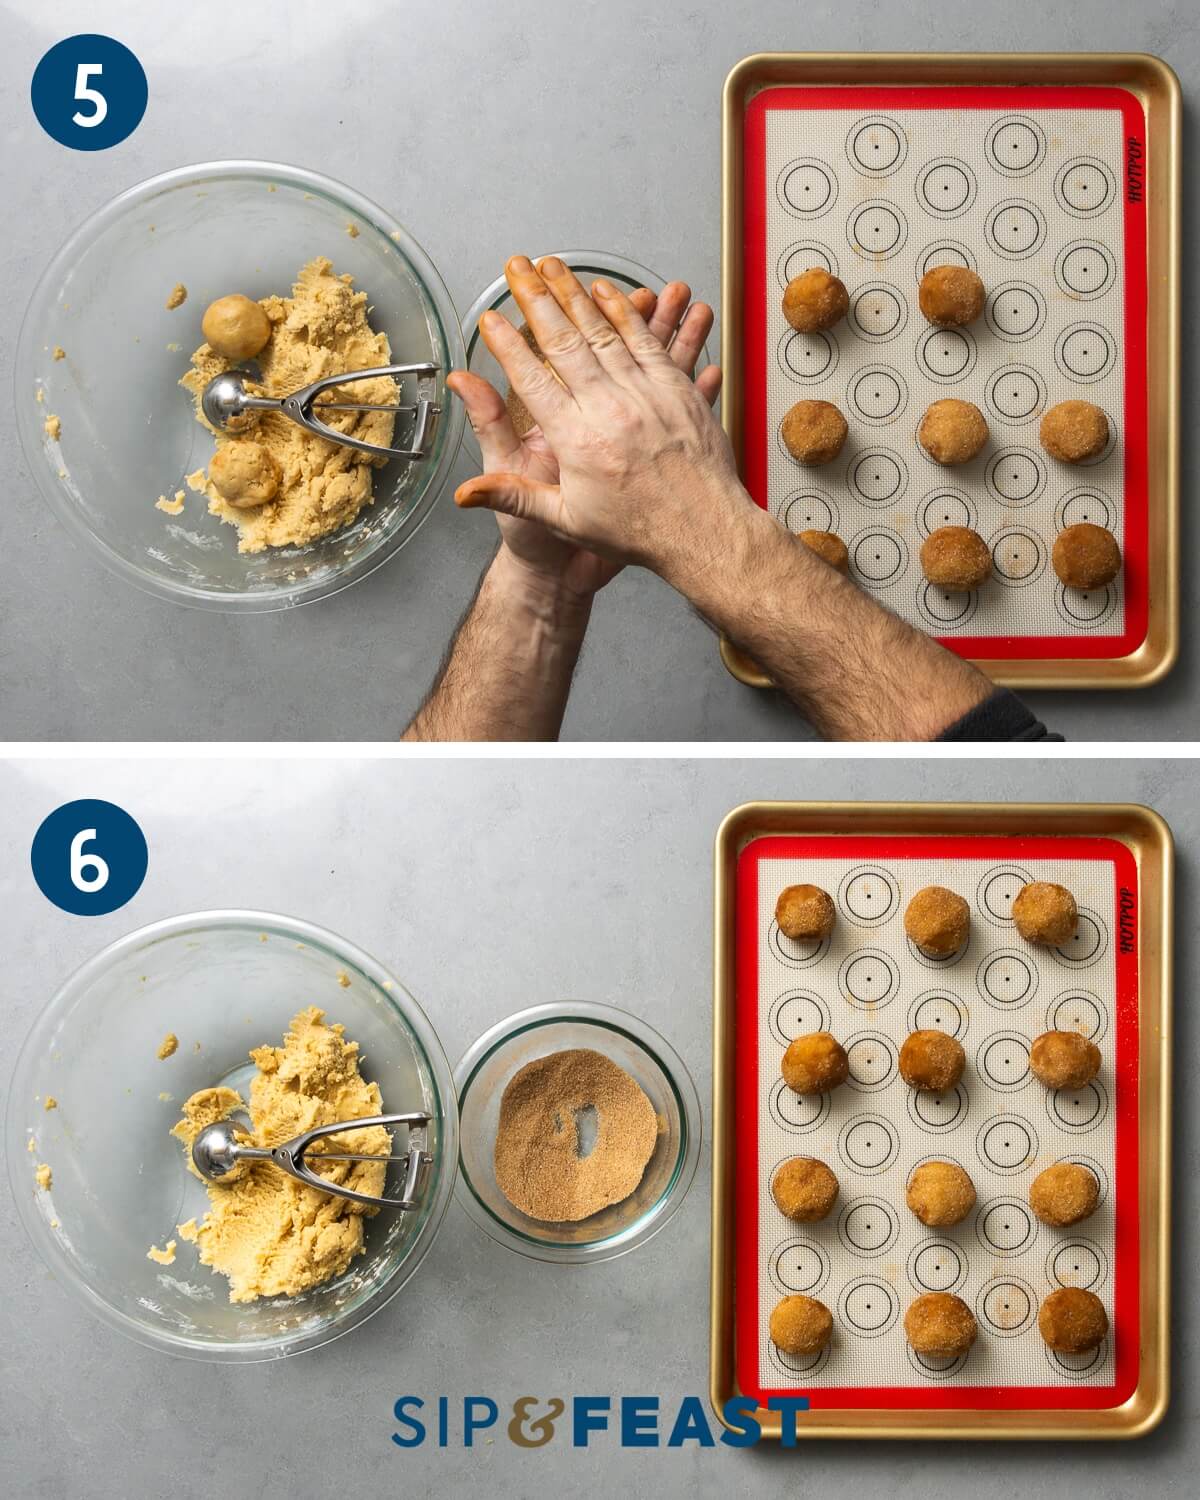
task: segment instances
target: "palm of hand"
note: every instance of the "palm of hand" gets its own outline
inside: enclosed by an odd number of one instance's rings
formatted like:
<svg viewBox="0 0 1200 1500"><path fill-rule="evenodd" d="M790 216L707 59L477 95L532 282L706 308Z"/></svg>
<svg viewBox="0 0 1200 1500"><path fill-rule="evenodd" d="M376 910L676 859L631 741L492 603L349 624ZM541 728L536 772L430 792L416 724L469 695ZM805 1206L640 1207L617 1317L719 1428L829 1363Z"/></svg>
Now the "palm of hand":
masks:
<svg viewBox="0 0 1200 1500"><path fill-rule="evenodd" d="M604 587L621 569L621 565L611 562L557 535L539 522L498 514L496 518L506 547L516 560L541 574L554 573L560 577L567 588L576 594L589 595ZM558 462L539 427L533 427L521 440L520 462L513 470L534 481L556 485L560 477Z"/></svg>

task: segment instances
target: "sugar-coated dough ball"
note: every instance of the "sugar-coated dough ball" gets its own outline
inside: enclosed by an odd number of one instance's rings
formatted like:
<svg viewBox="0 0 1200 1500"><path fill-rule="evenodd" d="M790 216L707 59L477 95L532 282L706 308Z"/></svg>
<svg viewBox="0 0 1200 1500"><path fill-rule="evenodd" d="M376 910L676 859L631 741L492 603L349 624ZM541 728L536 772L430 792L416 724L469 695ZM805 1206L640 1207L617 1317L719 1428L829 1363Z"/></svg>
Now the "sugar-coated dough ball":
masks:
<svg viewBox="0 0 1200 1500"><path fill-rule="evenodd" d="M926 538L920 549L920 561L923 573L929 581L947 590L960 592L976 589L987 581L992 571L992 556L987 544L979 533L968 527L949 525L937 529Z"/></svg>
<svg viewBox="0 0 1200 1500"><path fill-rule="evenodd" d="M1075 1090L1085 1087L1099 1072L1101 1055L1095 1044L1077 1032L1051 1031L1041 1035L1034 1040L1030 1052L1030 1066L1035 1076L1049 1088Z"/></svg>
<svg viewBox="0 0 1200 1500"><path fill-rule="evenodd" d="M271 324L263 308L256 302L241 294L230 294L211 303L202 317L202 332L209 345L219 354L232 359L242 359L254 357L265 347L271 336Z"/></svg>
<svg viewBox="0 0 1200 1500"><path fill-rule="evenodd" d="M920 1222L930 1227L949 1227L962 1221L976 1204L976 1192L969 1174L958 1164L942 1161L924 1162L914 1170L906 1189L906 1202Z"/></svg>
<svg viewBox="0 0 1200 1500"><path fill-rule="evenodd" d="M803 530L796 534L799 540L810 550L814 552L837 571L848 577L849 571L849 556L845 543L835 533L816 530Z"/></svg>
<svg viewBox="0 0 1200 1500"><path fill-rule="evenodd" d="M903 1043L899 1056L899 1070L903 1079L913 1088L941 1093L955 1086L961 1078L965 1065L965 1051L955 1038L935 1029L921 1029L911 1033Z"/></svg>
<svg viewBox="0 0 1200 1500"><path fill-rule="evenodd" d="M795 941L820 941L833 931L836 914L834 902L828 893L820 887L809 884L797 884L785 888L778 897L775 910L776 921L783 935Z"/></svg>
<svg viewBox="0 0 1200 1500"><path fill-rule="evenodd" d="M262 445L250 439L221 443L209 464L208 477L228 504L238 508L249 508L263 504L273 499L278 491L281 480L281 471L275 457Z"/></svg>
<svg viewBox="0 0 1200 1500"><path fill-rule="evenodd" d="M984 310L986 295L984 284L976 272L965 267L954 265L934 266L924 274L919 285L919 304L921 312L929 322L938 326L965 326L977 320Z"/></svg>
<svg viewBox="0 0 1200 1500"><path fill-rule="evenodd" d="M1120 571L1122 558L1119 545L1111 532L1095 524L1085 522L1066 527L1057 537L1052 548L1052 566L1060 581L1068 587L1084 590L1102 587L1112 581Z"/></svg>
<svg viewBox="0 0 1200 1500"><path fill-rule="evenodd" d="M840 1191L837 1177L825 1163L815 1158L793 1157L780 1164L771 1181L771 1192L775 1202L785 1216L798 1222L814 1222L826 1218L832 1209Z"/></svg>
<svg viewBox="0 0 1200 1500"><path fill-rule="evenodd" d="M798 1094L805 1095L827 1092L845 1082L849 1072L848 1058L845 1051L832 1035L826 1032L816 1032L797 1037L789 1044L781 1063L782 1075L787 1086Z"/></svg>
<svg viewBox="0 0 1200 1500"><path fill-rule="evenodd" d="M1077 464L1098 456L1106 447L1109 437L1109 427L1106 415L1100 408L1089 402L1081 400L1067 400L1052 407L1044 414L1040 426L1039 435L1042 446L1050 456L1063 462Z"/></svg>
<svg viewBox="0 0 1200 1500"><path fill-rule="evenodd" d="M907 935L922 952L931 957L946 957L958 950L967 939L970 921L970 909L965 899L945 887L931 886L918 891L909 902L904 915L904 926Z"/></svg>
<svg viewBox="0 0 1200 1500"><path fill-rule="evenodd" d="M784 416L781 426L781 435L790 454L800 463L812 466L822 465L833 461L841 451L848 433L848 426L845 418L837 406L829 401L806 399L795 403Z"/></svg>
<svg viewBox="0 0 1200 1500"><path fill-rule="evenodd" d="M783 1352L795 1357L816 1354L830 1342L833 1325L832 1316L828 1308L817 1299L802 1295L785 1297L772 1311L769 1321L769 1332L772 1342Z"/></svg>
<svg viewBox="0 0 1200 1500"><path fill-rule="evenodd" d="M1075 1162L1059 1162L1047 1168L1034 1179L1029 1190L1029 1204L1041 1222L1056 1227L1068 1227L1087 1219L1096 1209L1099 1199L1099 1185L1096 1177L1087 1167Z"/></svg>
<svg viewBox="0 0 1200 1500"><path fill-rule="evenodd" d="M1072 893L1062 886L1052 882L1034 881L1025 885L1013 901L1012 914L1015 926L1021 937L1032 943L1059 947L1074 937L1078 924L1078 909Z"/></svg>
<svg viewBox="0 0 1200 1500"><path fill-rule="evenodd" d="M979 408L972 403L955 398L945 398L931 404L925 412L918 430L918 440L930 457L943 466L952 466L969 462L981 452L989 438L988 424Z"/></svg>
<svg viewBox="0 0 1200 1500"><path fill-rule="evenodd" d="M909 1306L904 1319L904 1328L910 1346L918 1353L931 1358L955 1358L967 1352L976 1340L978 1330L975 1318L967 1304L954 1294L935 1292L920 1296Z"/></svg>
<svg viewBox="0 0 1200 1500"><path fill-rule="evenodd" d="M1095 1294L1081 1288L1065 1287L1050 1293L1041 1304L1038 1316L1038 1328L1045 1342L1051 1349L1068 1354L1083 1354L1097 1348L1108 1332L1108 1318L1102 1302Z"/></svg>
<svg viewBox="0 0 1200 1500"><path fill-rule="evenodd" d="M783 296L783 313L791 327L804 334L830 328L846 315L849 305L848 291L841 280L820 267L809 269L789 281Z"/></svg>

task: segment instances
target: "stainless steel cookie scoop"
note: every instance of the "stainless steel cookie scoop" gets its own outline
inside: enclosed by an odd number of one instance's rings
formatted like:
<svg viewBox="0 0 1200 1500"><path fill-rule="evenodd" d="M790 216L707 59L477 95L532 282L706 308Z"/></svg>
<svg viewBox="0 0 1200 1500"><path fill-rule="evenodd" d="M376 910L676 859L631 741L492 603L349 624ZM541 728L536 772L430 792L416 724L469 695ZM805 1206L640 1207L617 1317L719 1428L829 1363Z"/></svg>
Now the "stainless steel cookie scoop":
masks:
<svg viewBox="0 0 1200 1500"><path fill-rule="evenodd" d="M418 1205L433 1158L425 1149L424 1132L431 1122L431 1115L420 1112L381 1115L317 1126L271 1148L255 1147L245 1139L253 1129L249 1116L238 1111L203 1128L192 1143L192 1160L199 1174L209 1182L232 1183L252 1161L268 1162L311 1188L372 1207L389 1207L407 1211ZM306 1164L305 1156L314 1143L327 1137L375 1126L392 1127L402 1125L408 1127L410 1148L406 1155L392 1156L316 1152L313 1158L319 1162L348 1161L391 1161L404 1163L404 1180L400 1198L379 1197L361 1193L321 1177Z"/></svg>
<svg viewBox="0 0 1200 1500"><path fill-rule="evenodd" d="M419 460L427 457L440 407L436 402L438 365L426 362L414 364L396 364L325 377L285 397L253 395L245 386L257 378L251 369L233 368L213 378L201 394L201 410L208 423L218 431L236 434L248 432L263 411L281 414L316 436L366 453ZM334 429L314 415L314 411L386 411L414 417L408 447L388 447L367 442ZM388 377L402 381L407 375L416 381L416 401L410 404L378 405L331 401L314 404L321 393L373 378Z"/></svg>

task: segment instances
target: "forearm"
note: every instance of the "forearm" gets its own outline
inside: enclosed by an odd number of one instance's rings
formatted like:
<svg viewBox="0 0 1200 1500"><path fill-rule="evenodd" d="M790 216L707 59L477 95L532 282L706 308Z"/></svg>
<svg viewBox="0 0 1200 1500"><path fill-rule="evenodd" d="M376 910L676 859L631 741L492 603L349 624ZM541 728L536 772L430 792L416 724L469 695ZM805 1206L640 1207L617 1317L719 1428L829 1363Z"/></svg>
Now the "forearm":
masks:
<svg viewBox="0 0 1200 1500"><path fill-rule="evenodd" d="M728 504L712 508L718 523L702 551L690 549L663 569L663 576L738 647L755 659L825 738L852 740L931 740L989 695L992 686L977 670L901 620L813 554L761 510L747 504L741 490Z"/></svg>
<svg viewBox="0 0 1200 1500"><path fill-rule="evenodd" d="M558 736L590 612L591 599L534 579L501 547L481 579L477 594L462 621L428 697L402 736L405 741L514 741L555 740Z"/></svg>

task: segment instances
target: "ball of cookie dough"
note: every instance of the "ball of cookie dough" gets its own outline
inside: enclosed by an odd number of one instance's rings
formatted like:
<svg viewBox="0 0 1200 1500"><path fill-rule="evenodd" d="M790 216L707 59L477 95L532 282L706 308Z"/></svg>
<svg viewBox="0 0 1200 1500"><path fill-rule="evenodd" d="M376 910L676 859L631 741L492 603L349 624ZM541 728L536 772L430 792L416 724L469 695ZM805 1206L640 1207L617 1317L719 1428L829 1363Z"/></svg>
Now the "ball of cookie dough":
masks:
<svg viewBox="0 0 1200 1500"><path fill-rule="evenodd" d="M208 477L227 503L237 508L255 507L273 499L278 491L282 472L273 455L263 445L251 440L221 443L209 464Z"/></svg>
<svg viewBox="0 0 1200 1500"><path fill-rule="evenodd" d="M789 1045L782 1059L781 1070L786 1085L797 1094L806 1095L827 1092L845 1082L849 1072L848 1058L845 1051L832 1035L826 1032L815 1032L795 1038Z"/></svg>
<svg viewBox="0 0 1200 1500"><path fill-rule="evenodd" d="M846 315L849 305L848 291L842 281L823 268L809 268L789 281L783 296L783 313L790 326L803 334L830 328Z"/></svg>
<svg viewBox="0 0 1200 1500"><path fill-rule="evenodd" d="M797 941L821 941L831 933L835 922L836 910L831 896L820 887L809 884L797 884L785 888L778 897L775 909L776 921L782 933L790 939Z"/></svg>
<svg viewBox="0 0 1200 1500"><path fill-rule="evenodd" d="M1073 895L1064 887L1053 882L1035 881L1025 884L1012 903L1012 915L1017 932L1028 942L1051 946L1059 946L1074 937L1078 924L1078 909Z"/></svg>
<svg viewBox="0 0 1200 1500"><path fill-rule="evenodd" d="M848 432L848 426L845 418L836 405L828 401L804 399L795 403L784 416L781 426L781 436L790 454L800 463L811 466L827 464L837 458L845 442Z"/></svg>
<svg viewBox="0 0 1200 1500"><path fill-rule="evenodd" d="M792 1295L785 1298L777 1304L769 1319L769 1333L772 1341L782 1352L796 1357L816 1354L830 1342L833 1325L832 1316L828 1308L817 1299L802 1295Z"/></svg>
<svg viewBox="0 0 1200 1500"><path fill-rule="evenodd" d="M905 932L919 950L929 957L947 957L957 951L967 939L970 922L970 909L965 899L945 887L931 886L919 890L909 902L904 915Z"/></svg>
<svg viewBox="0 0 1200 1500"><path fill-rule="evenodd" d="M848 577L849 571L849 556L845 543L835 533L816 530L803 530L797 534L799 540L837 571Z"/></svg>
<svg viewBox="0 0 1200 1500"><path fill-rule="evenodd" d="M912 1032L902 1045L899 1056L899 1071L904 1080L913 1088L941 1093L955 1086L961 1077L965 1066L965 1051L955 1038L935 1029L923 1029Z"/></svg>
<svg viewBox="0 0 1200 1500"><path fill-rule="evenodd" d="M929 1227L948 1227L961 1222L976 1204L976 1192L969 1174L958 1164L942 1161L930 1161L917 1167L910 1178L906 1192L906 1202L920 1222Z"/></svg>
<svg viewBox="0 0 1200 1500"><path fill-rule="evenodd" d="M954 398L945 398L931 404L927 409L918 428L918 440L930 457L943 466L959 465L970 461L982 451L989 438L988 424L979 408L972 403Z"/></svg>
<svg viewBox="0 0 1200 1500"><path fill-rule="evenodd" d="M281 478L281 471L277 461L267 448L252 439L221 443L209 464L208 477L227 503L242 509L264 504L277 494Z"/></svg>
<svg viewBox="0 0 1200 1500"><path fill-rule="evenodd" d="M1067 527L1057 536L1052 549L1052 566L1060 581L1068 587L1084 590L1102 587L1112 581L1120 570L1122 561L1120 548L1115 537L1106 529L1092 523L1083 522Z"/></svg>
<svg viewBox="0 0 1200 1500"><path fill-rule="evenodd" d="M1041 1304L1038 1316L1038 1328L1045 1342L1051 1349L1068 1354L1084 1354L1098 1347L1108 1332L1108 1319L1103 1304L1095 1294L1081 1288L1065 1287L1050 1293Z"/></svg>
<svg viewBox="0 0 1200 1500"><path fill-rule="evenodd" d="M1099 1199L1099 1184L1094 1174L1083 1165L1072 1162L1060 1162L1046 1169L1035 1178L1029 1189L1029 1203L1035 1214L1042 1222L1055 1227L1067 1227L1087 1219L1096 1209Z"/></svg>
<svg viewBox="0 0 1200 1500"><path fill-rule="evenodd" d="M1089 402L1081 400L1066 400L1050 408L1043 416L1039 431L1041 445L1050 456L1063 462L1077 464L1098 456L1106 447L1109 437L1109 427L1106 415L1100 408Z"/></svg>
<svg viewBox="0 0 1200 1500"><path fill-rule="evenodd" d="M1030 1052L1030 1066L1033 1073L1047 1087L1053 1089L1081 1089L1096 1076L1100 1067L1101 1055L1095 1044L1077 1032L1051 1031L1037 1037L1032 1044Z"/></svg>
<svg viewBox="0 0 1200 1500"><path fill-rule="evenodd" d="M242 359L254 357L264 348L271 336L271 325L263 308L256 302L241 294L233 294L218 299L209 305L202 318L202 331L205 339L215 352L231 359Z"/></svg>
<svg viewBox="0 0 1200 1500"><path fill-rule="evenodd" d="M912 1303L905 1314L904 1326L909 1345L918 1353L931 1358L955 1358L967 1352L976 1340L978 1330L975 1318L967 1304L954 1294L936 1292L922 1295Z"/></svg>
<svg viewBox="0 0 1200 1500"><path fill-rule="evenodd" d="M983 281L972 269L956 265L934 266L924 274L919 285L918 299L921 312L930 323L942 327L965 326L977 320L984 310L986 295Z"/></svg>
<svg viewBox="0 0 1200 1500"><path fill-rule="evenodd" d="M920 561L923 573L929 581L947 590L961 592L978 588L991 576L992 556L984 539L972 528L955 525L939 527L927 537L920 548Z"/></svg>
<svg viewBox="0 0 1200 1500"><path fill-rule="evenodd" d="M805 1157L793 1157L783 1162L776 1171L771 1182L771 1192L776 1204L784 1215L795 1221L812 1222L827 1218L839 1194L838 1179L830 1168L821 1160Z"/></svg>

